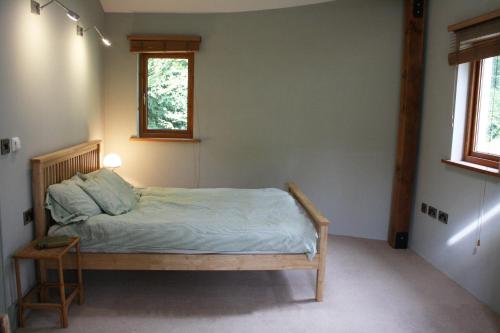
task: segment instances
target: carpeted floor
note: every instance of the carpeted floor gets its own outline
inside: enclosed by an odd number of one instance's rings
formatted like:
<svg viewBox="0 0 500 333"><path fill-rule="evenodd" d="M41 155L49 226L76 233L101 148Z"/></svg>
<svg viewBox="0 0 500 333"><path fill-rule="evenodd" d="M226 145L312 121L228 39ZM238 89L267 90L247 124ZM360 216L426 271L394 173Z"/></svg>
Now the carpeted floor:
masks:
<svg viewBox="0 0 500 333"><path fill-rule="evenodd" d="M70 333L185 332L315 332L482 332L500 332L500 318L467 292L412 252L391 250L385 242L344 237L330 237L325 296L324 303L313 302L315 279L313 271L259 272L86 272L84 276L86 288L86 305L72 305L69 312L69 328L61 331ZM34 311L28 315L27 324L30 328L20 329L15 332L50 332L58 330L58 313L54 311Z"/></svg>

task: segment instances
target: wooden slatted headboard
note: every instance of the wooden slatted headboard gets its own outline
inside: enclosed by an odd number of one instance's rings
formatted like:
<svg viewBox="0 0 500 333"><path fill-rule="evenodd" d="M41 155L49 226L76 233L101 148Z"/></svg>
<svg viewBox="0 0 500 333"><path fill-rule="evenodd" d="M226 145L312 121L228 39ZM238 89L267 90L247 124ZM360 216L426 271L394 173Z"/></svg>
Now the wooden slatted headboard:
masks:
<svg viewBox="0 0 500 333"><path fill-rule="evenodd" d="M47 189L50 185L69 179L74 176L77 172L87 173L100 169L101 140L95 140L45 155L36 157L31 159L32 171L32 189L34 209L35 233L37 239L43 238L46 234L51 220L45 209L45 197Z"/></svg>

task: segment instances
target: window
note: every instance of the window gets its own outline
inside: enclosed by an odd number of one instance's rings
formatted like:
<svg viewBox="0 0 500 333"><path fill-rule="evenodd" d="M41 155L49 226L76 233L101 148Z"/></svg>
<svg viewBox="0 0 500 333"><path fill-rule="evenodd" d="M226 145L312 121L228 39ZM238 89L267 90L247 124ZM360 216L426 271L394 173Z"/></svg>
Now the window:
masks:
<svg viewBox="0 0 500 333"><path fill-rule="evenodd" d="M493 168L498 168L500 159L500 56L496 56L480 60L471 63L471 71L469 80L470 84L469 89L469 106L466 129L464 156L465 161Z"/></svg>
<svg viewBox="0 0 500 333"><path fill-rule="evenodd" d="M454 125L451 156L449 160L443 160L443 162L490 175L500 177L498 170L500 162L500 10L492 12L448 26L451 38L450 43L451 48L448 57L449 64L457 67L457 82L455 100Z"/></svg>
<svg viewBox="0 0 500 333"><path fill-rule="evenodd" d="M193 95L194 55L191 51L181 53L140 53L140 89L139 136L147 138L184 138L189 139L193 138Z"/></svg>

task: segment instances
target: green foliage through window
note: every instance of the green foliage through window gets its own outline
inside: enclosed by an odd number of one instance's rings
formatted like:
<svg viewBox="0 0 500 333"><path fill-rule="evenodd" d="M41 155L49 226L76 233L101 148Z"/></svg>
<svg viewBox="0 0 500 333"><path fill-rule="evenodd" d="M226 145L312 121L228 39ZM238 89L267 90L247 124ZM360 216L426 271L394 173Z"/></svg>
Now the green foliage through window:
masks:
<svg viewBox="0 0 500 333"><path fill-rule="evenodd" d="M147 128L153 130L187 130L188 126L188 59L166 58L149 58L147 64L147 105L148 109L147 118Z"/></svg>
<svg viewBox="0 0 500 333"><path fill-rule="evenodd" d="M491 85L492 91L491 95L490 120L491 121L489 125L488 132L489 141L492 141L498 139L500 140L500 55L494 58L493 62L492 81Z"/></svg>

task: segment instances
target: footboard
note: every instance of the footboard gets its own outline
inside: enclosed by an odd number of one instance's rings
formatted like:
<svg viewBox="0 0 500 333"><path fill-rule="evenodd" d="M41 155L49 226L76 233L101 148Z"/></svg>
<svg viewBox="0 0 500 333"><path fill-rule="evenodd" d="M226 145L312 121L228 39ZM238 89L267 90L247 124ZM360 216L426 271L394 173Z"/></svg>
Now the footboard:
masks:
<svg viewBox="0 0 500 333"><path fill-rule="evenodd" d="M323 290L326 266L327 245L328 237L328 227L330 222L313 204L298 187L295 183L291 182L288 185L289 192L302 206L309 215L314 223L319 235L317 250L318 252L318 260L319 260L317 272L316 297L317 301L323 301Z"/></svg>

